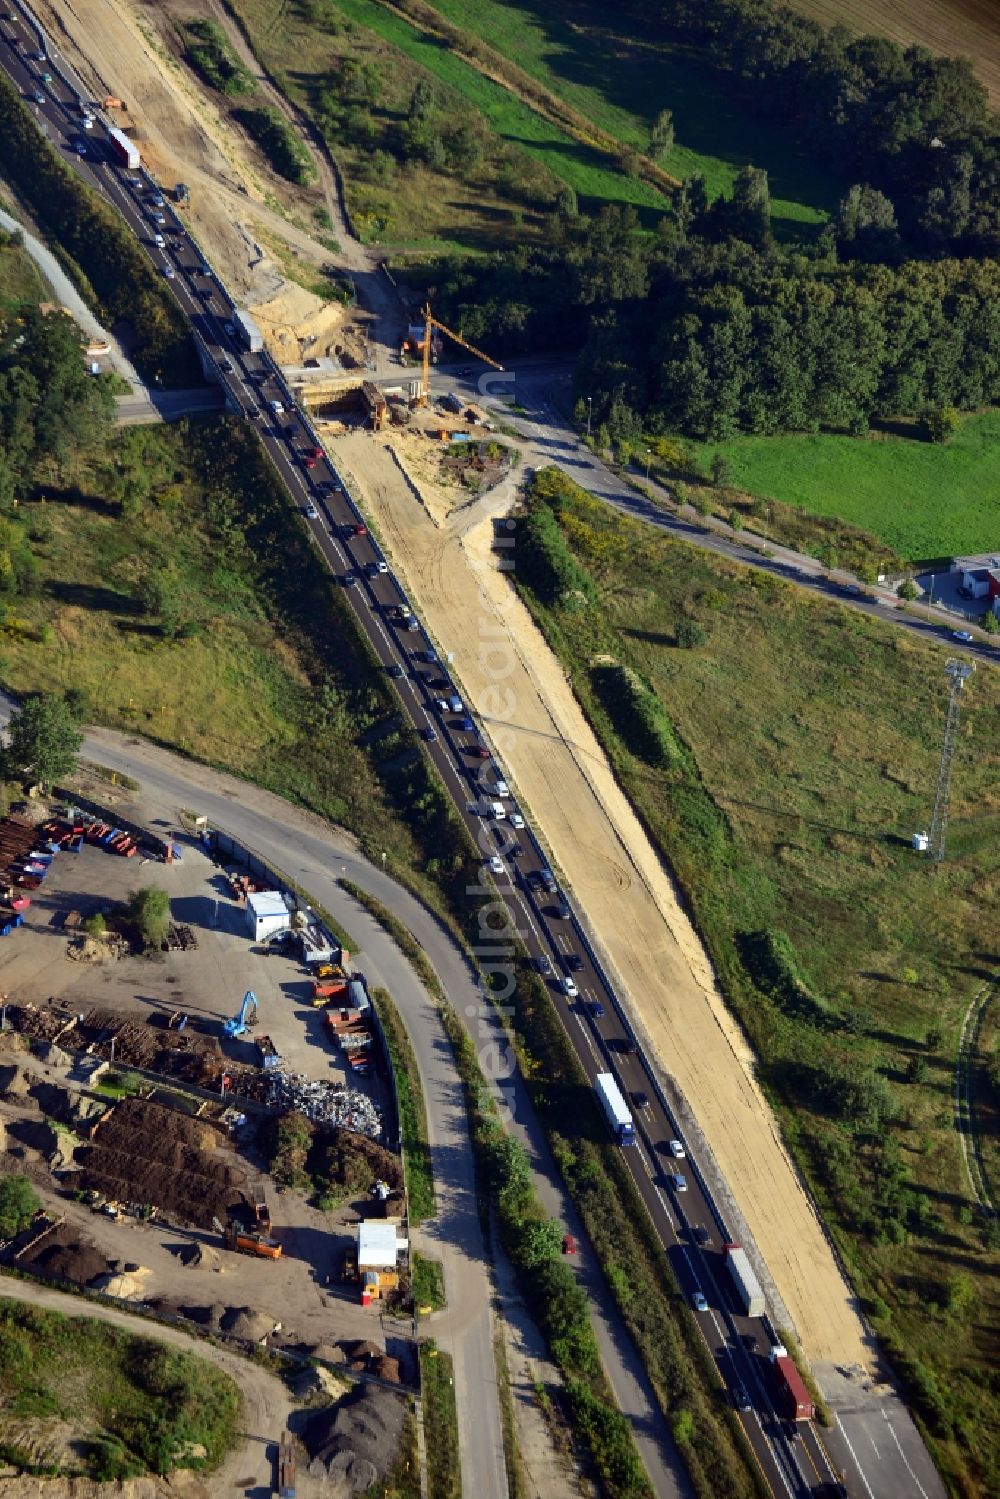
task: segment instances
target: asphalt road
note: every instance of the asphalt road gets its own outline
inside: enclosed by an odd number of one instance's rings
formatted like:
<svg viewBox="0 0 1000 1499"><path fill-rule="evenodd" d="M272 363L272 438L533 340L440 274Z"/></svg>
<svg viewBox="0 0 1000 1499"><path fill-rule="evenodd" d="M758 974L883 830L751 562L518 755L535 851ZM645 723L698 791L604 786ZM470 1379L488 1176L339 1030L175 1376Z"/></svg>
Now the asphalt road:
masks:
<svg viewBox="0 0 1000 1499"><path fill-rule="evenodd" d="M25 60L33 40L25 30L19 49L0 43L0 59L28 97L41 96L36 109L54 140L70 153L81 173L117 206L167 280L216 368L230 403L257 425L262 440L328 564L341 579L349 602L399 692L400 701L483 854L483 887L496 889L535 961L546 966L557 1011L589 1077L611 1072L634 1107L637 1144L625 1149L626 1160L684 1290L708 1300L699 1325L736 1403L744 1390L751 1406L739 1414L773 1494L814 1494L838 1475L819 1436L809 1423L786 1424L776 1411L765 1355L774 1337L767 1321L742 1318L724 1275L717 1246L731 1236L674 1116L579 919L557 887L547 889L544 853L508 794L489 745L459 699L448 703L454 688L351 500L276 368L266 355L248 350L233 320L233 306L146 173L117 166L110 154L100 116L90 132L81 130L79 102L57 73L47 84L40 75L57 67L48 58ZM613 503L635 510L636 496L581 452L569 434L552 433L552 415L543 398L529 434L547 461L555 461ZM686 1187L663 1168L666 1142L676 1137L686 1149ZM850 1492L873 1492L859 1464ZM732 543L712 537L712 548L728 555ZM652 509L644 518L684 526ZM502 816L486 811L482 799L503 805ZM912 1492L909 1474L905 1487L886 1487L885 1494ZM517 395L525 403L524 380Z"/></svg>

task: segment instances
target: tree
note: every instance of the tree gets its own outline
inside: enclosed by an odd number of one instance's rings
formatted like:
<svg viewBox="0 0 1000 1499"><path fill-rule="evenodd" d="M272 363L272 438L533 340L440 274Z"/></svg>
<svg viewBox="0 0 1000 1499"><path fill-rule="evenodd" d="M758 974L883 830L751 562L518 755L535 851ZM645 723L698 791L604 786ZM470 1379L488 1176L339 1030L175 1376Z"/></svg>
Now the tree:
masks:
<svg viewBox="0 0 1000 1499"><path fill-rule="evenodd" d="M679 621L675 630L675 638L677 646L687 649L692 649L705 643L708 637L706 632L696 621L685 618Z"/></svg>
<svg viewBox="0 0 1000 1499"><path fill-rule="evenodd" d="M66 700L51 694L39 694L28 699L12 717L8 727L8 744L3 756L7 773L10 778L50 785L73 770L83 741Z"/></svg>
<svg viewBox="0 0 1000 1499"><path fill-rule="evenodd" d="M146 948L155 949L161 948L166 941L170 924L169 894L159 887L152 886L132 892L128 904L129 915L137 926Z"/></svg>
<svg viewBox="0 0 1000 1499"><path fill-rule="evenodd" d="M518 1263L523 1269L533 1269L544 1262L558 1259L562 1249L563 1229L557 1221L550 1219L545 1219L540 1221L524 1224L517 1237L517 1244L512 1248Z"/></svg>
<svg viewBox="0 0 1000 1499"><path fill-rule="evenodd" d="M948 442L958 429L960 419L958 411L952 406L944 406L931 409L924 413L921 423L921 433L929 442L943 444Z"/></svg>
<svg viewBox="0 0 1000 1499"><path fill-rule="evenodd" d="M170 565L152 568L140 584L140 597L146 612L159 617L161 633L168 638L176 637L183 623L184 591L182 581L176 569Z"/></svg>
<svg viewBox="0 0 1000 1499"><path fill-rule="evenodd" d="M854 184L840 202L833 224L838 246L847 250L852 258L876 261L891 259L898 249L899 238L894 205L884 194L867 184Z"/></svg>
<svg viewBox="0 0 1000 1499"><path fill-rule="evenodd" d="M712 482L715 487L722 488L729 486L733 479L732 466L725 454L718 452L711 459L710 473Z"/></svg>
<svg viewBox="0 0 1000 1499"><path fill-rule="evenodd" d="M10 1239L27 1227L41 1207L42 1203L28 1180L21 1176L11 1175L0 1178L0 1237Z"/></svg>
<svg viewBox="0 0 1000 1499"><path fill-rule="evenodd" d="M668 109L663 109L657 115L650 130L649 150L652 157L658 159L670 151L674 146L675 134L672 112Z"/></svg>
<svg viewBox="0 0 1000 1499"><path fill-rule="evenodd" d="M729 210L732 227L736 236L756 245L763 245L770 238L771 206L767 170L747 165L740 168L735 180Z"/></svg>

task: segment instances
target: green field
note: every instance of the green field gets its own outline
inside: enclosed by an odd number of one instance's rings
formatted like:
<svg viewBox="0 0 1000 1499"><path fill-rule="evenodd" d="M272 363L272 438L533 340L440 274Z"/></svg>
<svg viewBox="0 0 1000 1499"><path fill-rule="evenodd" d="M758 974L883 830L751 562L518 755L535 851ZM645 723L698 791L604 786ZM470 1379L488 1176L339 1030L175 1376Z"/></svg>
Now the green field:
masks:
<svg viewBox="0 0 1000 1499"><path fill-rule="evenodd" d="M678 143L660 162L667 171L681 179L695 171L703 172L713 197L729 191L739 166L749 163L768 169L775 219L804 223L818 223L842 192L828 170L818 167L807 150L781 131L747 114L734 98L731 83L714 72L693 51L664 40L653 20L648 27L630 15L627 36L618 30L612 13L586 0L565 6L542 5L536 0L432 0L441 15L487 42L623 143L645 151L652 121L663 107L673 111ZM374 8L375 0L366 0L366 10Z"/></svg>
<svg viewBox="0 0 1000 1499"><path fill-rule="evenodd" d="M70 1317L9 1300L0 1300L0 1403L3 1431L0 1435L0 1461L22 1473L51 1474L54 1458L60 1474L105 1480L124 1479L149 1473L166 1474L177 1467L212 1470L236 1439L242 1398L237 1387L224 1373L198 1357L85 1316Z"/></svg>
<svg viewBox="0 0 1000 1499"><path fill-rule="evenodd" d="M989 551L1000 547L1000 410L963 417L958 433L947 445L876 433L864 439L830 434L739 438L726 443L697 445L706 469L717 451L727 456L736 487L819 515L844 521L871 533L905 558L913 560L944 555Z"/></svg>
<svg viewBox="0 0 1000 1499"><path fill-rule="evenodd" d="M567 604L530 601L634 804L687 894L726 993L760 1057L760 1073L874 1323L909 1383L944 1471L971 1475L967 1495L995 1493L1000 1461L1000 1400L982 1373L995 1359L1000 1294L994 1252L1000 1240L969 1194L953 1120L952 1088L959 1031L972 996L997 972L996 909L1000 886L1000 783L995 728L1000 701L1000 673L982 665L967 690L953 777L947 860L937 870L911 851L910 837L930 821L944 721L946 650L774 579L658 536L547 474L565 543L587 577L569 576ZM630 666L649 687L654 735L608 693L601 662ZM1000 1123L1000 1098L981 1100L980 1127L991 1137ZM586 577L592 580L596 602L586 607Z"/></svg>
<svg viewBox="0 0 1000 1499"><path fill-rule="evenodd" d="M575 190L581 199L663 209L665 200L653 187L628 177L529 108L505 88L489 80L437 42L374 0L338 0L338 7L354 21L374 31L444 83L453 88L486 117L498 136L536 159Z"/></svg>
<svg viewBox="0 0 1000 1499"><path fill-rule="evenodd" d="M47 288L33 261L24 249L17 245L14 236L0 229L0 311L6 314L14 313L24 305L35 306L46 298Z"/></svg>

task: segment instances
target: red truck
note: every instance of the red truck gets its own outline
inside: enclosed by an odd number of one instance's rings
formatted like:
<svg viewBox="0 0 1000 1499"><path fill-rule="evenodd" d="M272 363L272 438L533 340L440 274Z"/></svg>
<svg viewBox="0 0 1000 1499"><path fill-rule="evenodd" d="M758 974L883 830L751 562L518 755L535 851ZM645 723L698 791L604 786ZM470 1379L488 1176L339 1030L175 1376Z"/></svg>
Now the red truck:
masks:
<svg viewBox="0 0 1000 1499"><path fill-rule="evenodd" d="M814 1405L795 1364L781 1344L771 1348L769 1357L773 1376L776 1408L781 1416L788 1420L799 1421L810 1421L814 1415Z"/></svg>

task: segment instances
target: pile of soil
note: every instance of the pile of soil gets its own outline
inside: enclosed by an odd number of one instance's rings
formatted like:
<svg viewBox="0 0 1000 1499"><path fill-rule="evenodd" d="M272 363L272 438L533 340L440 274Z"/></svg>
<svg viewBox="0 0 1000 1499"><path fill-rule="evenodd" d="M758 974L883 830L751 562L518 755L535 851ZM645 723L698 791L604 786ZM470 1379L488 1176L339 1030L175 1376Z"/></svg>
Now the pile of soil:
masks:
<svg viewBox="0 0 1000 1499"><path fill-rule="evenodd" d="M114 1062L122 1068L137 1067L185 1080L198 1086L212 1089L217 1086L223 1067L223 1057L217 1038L196 1035L189 1030L180 1033L126 1018L113 1011L94 1009L87 1013L77 1029L80 1047L91 1046L96 1053L110 1059L113 1051Z"/></svg>
<svg viewBox="0 0 1000 1499"><path fill-rule="evenodd" d="M19 1263L24 1268L30 1268L32 1273L85 1286L101 1277L107 1276L110 1270L109 1261L93 1245L80 1239L64 1226L38 1243L37 1250L28 1250Z"/></svg>
<svg viewBox="0 0 1000 1499"><path fill-rule="evenodd" d="M276 1324L275 1319L267 1314L250 1307L227 1307L218 1324L221 1331L231 1336L250 1342L259 1343L273 1332Z"/></svg>
<svg viewBox="0 0 1000 1499"><path fill-rule="evenodd" d="M402 1192L404 1184L401 1159L369 1137L351 1130L318 1128L315 1133L309 1168L334 1183L356 1189L360 1192L366 1191L374 1181L383 1180L393 1193Z"/></svg>
<svg viewBox="0 0 1000 1499"><path fill-rule="evenodd" d="M15 1064L11 1064L0 1067L0 1095L12 1100L22 1100L28 1095L29 1081L24 1072Z"/></svg>
<svg viewBox="0 0 1000 1499"><path fill-rule="evenodd" d="M100 1122L90 1144L78 1148L74 1157L81 1167L80 1187L99 1191L112 1200L157 1208L173 1220L200 1227L211 1228L214 1218L225 1224L231 1210L240 1206L250 1177L225 1149L226 1139L216 1128L150 1101L132 1098L120 1101Z"/></svg>
<svg viewBox="0 0 1000 1499"><path fill-rule="evenodd" d="M305 1442L311 1458L308 1469L311 1476L337 1478L356 1492L363 1492L375 1483L383 1482L396 1461L402 1433L405 1411L403 1400L395 1395L373 1386L366 1386L359 1392L316 1414L306 1425Z"/></svg>

